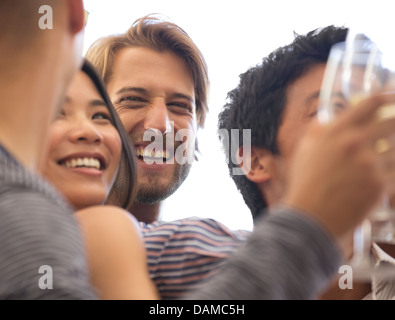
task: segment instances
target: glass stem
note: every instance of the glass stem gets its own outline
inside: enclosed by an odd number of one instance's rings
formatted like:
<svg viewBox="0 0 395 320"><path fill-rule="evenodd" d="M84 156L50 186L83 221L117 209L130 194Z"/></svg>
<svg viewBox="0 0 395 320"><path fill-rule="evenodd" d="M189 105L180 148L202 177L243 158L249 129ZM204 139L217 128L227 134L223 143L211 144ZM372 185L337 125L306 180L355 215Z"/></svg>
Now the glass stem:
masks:
<svg viewBox="0 0 395 320"><path fill-rule="evenodd" d="M354 235L354 250L352 259L354 266L358 267L364 265L370 261L370 254L372 242L371 241L371 224L369 219L365 219L359 227L355 230Z"/></svg>

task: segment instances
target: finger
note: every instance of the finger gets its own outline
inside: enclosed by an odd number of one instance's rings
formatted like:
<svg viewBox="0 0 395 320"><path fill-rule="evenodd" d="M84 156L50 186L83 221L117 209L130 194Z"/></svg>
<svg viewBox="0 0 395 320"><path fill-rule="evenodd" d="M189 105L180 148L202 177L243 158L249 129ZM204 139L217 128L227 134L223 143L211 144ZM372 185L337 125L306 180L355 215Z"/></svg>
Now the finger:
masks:
<svg viewBox="0 0 395 320"><path fill-rule="evenodd" d="M389 176L395 174L395 145L393 145L390 149L378 155L379 163L378 161L379 167L379 168Z"/></svg>
<svg viewBox="0 0 395 320"><path fill-rule="evenodd" d="M387 119L377 122L376 121L366 128L366 139L371 142L378 153L383 153L395 147L395 118L390 118L392 119Z"/></svg>
<svg viewBox="0 0 395 320"><path fill-rule="evenodd" d="M384 190L385 194L389 195L395 199L395 173L391 173L388 178L388 174L386 177L386 178ZM395 202L394 205L395 207Z"/></svg>

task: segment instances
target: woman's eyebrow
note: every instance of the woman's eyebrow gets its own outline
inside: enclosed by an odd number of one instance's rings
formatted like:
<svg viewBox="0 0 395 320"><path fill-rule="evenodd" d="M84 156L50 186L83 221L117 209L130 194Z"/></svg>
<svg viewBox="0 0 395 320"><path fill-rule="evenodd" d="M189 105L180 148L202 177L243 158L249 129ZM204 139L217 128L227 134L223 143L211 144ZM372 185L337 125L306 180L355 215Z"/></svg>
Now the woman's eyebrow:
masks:
<svg viewBox="0 0 395 320"><path fill-rule="evenodd" d="M104 100L98 99L92 99L94 100L90 100L89 105L94 107L95 106L107 106L107 105Z"/></svg>

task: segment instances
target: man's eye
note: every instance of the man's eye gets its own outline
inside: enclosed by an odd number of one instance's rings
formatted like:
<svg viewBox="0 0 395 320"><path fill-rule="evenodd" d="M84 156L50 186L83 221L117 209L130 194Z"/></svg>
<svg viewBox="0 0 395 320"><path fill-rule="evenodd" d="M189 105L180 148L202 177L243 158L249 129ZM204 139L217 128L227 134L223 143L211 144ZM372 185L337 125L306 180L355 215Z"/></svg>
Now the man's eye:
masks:
<svg viewBox="0 0 395 320"><path fill-rule="evenodd" d="M333 109L334 114L338 114L344 112L348 107L345 103L339 102L334 102L332 107Z"/></svg>
<svg viewBox="0 0 395 320"><path fill-rule="evenodd" d="M179 112L185 112L192 113L192 108L188 104L177 102L173 102L168 104L169 107L174 107L173 109Z"/></svg>
<svg viewBox="0 0 395 320"><path fill-rule="evenodd" d="M139 97L131 96L126 96L128 97L123 97L119 99L118 103L127 102L146 102L146 100Z"/></svg>
<svg viewBox="0 0 395 320"><path fill-rule="evenodd" d="M346 109L346 105L344 103L338 102L336 103L334 103L333 106L334 109L342 109L340 110Z"/></svg>
<svg viewBox="0 0 395 320"><path fill-rule="evenodd" d="M148 102L146 99L134 96L127 96L119 99L115 101L114 105L116 108L118 112L122 112L123 110L134 109L145 107Z"/></svg>

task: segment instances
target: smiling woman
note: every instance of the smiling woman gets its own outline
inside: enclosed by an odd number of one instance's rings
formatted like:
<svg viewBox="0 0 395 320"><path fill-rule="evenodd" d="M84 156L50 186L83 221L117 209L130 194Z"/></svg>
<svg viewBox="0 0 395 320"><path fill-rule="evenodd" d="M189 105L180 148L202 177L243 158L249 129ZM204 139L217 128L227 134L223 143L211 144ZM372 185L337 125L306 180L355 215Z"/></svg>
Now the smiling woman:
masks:
<svg viewBox="0 0 395 320"><path fill-rule="evenodd" d="M116 179L117 186L122 187L121 192L117 192L120 201L127 205L134 197L136 170L135 156L128 143L128 138L106 93L100 79L91 65L86 61L83 68L74 78L67 92L65 101L57 117L50 126L48 151L41 167L42 174L58 188L72 205L78 210L75 214L81 226L85 240L92 283L98 291L99 297L103 299L153 299L157 297L156 290L148 276L145 251L139 229L134 218L127 212L119 208L103 205ZM129 178L123 180L124 175Z"/></svg>
<svg viewBox="0 0 395 320"><path fill-rule="evenodd" d="M81 71L75 78L68 91L65 102L60 112L50 128L50 139L49 150L46 163L43 167L43 174L59 188L67 198L71 199L75 208L80 209L92 205L104 203L111 186L119 165L122 145L120 137L116 129L112 124L111 116L106 104L87 75Z"/></svg>
<svg viewBox="0 0 395 320"><path fill-rule="evenodd" d="M85 61L81 71L72 83L66 96L65 103L50 128L51 132L47 153L41 166L41 170L55 185L63 190L68 199L69 192L74 206L78 208L85 205L90 197L84 197L80 190L76 190L72 182L67 189L67 178L71 171L84 170L91 175L100 177L101 185L97 185L96 192L100 193L97 199L101 204L106 200L116 199L123 207L133 202L135 194L136 177L136 163L134 151L129 145L129 139L109 99L107 92L102 85L102 81L89 63ZM96 165L100 163L99 171L81 169L85 164ZM88 153L85 146L88 140L93 138L93 146ZM79 149L73 154L68 154L72 149L69 145L77 145ZM113 175L118 172L115 184L109 193L110 187L114 181ZM72 196L76 196L81 199L81 203L77 204L76 199ZM85 190L85 194L89 194L91 187ZM80 104L85 106L84 110L79 109ZM111 162L113 156L117 157L121 157ZM87 87L87 93L80 89Z"/></svg>

